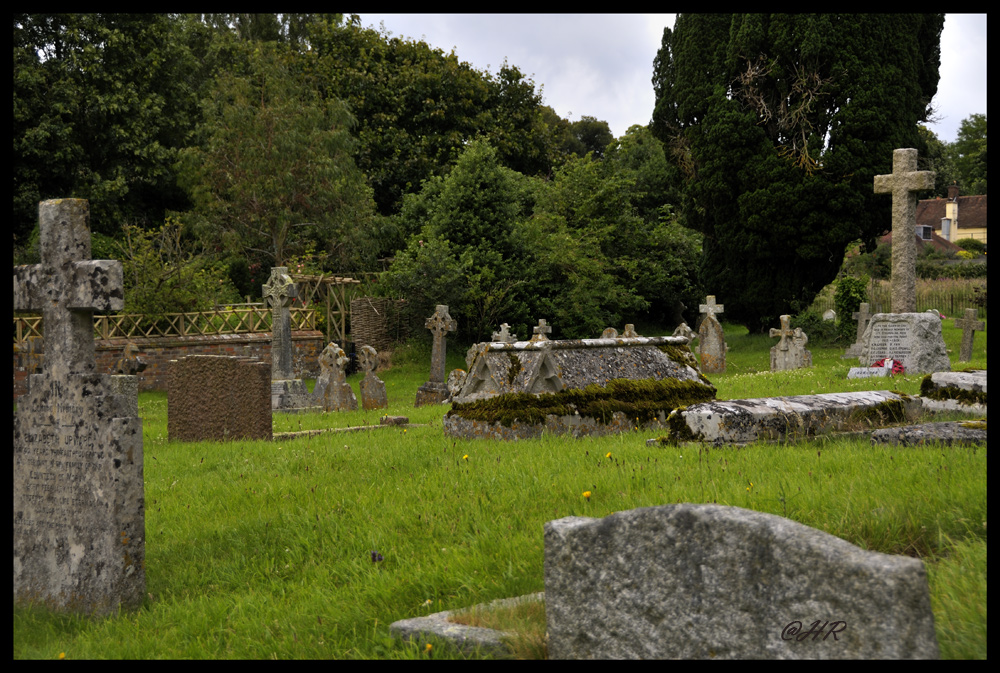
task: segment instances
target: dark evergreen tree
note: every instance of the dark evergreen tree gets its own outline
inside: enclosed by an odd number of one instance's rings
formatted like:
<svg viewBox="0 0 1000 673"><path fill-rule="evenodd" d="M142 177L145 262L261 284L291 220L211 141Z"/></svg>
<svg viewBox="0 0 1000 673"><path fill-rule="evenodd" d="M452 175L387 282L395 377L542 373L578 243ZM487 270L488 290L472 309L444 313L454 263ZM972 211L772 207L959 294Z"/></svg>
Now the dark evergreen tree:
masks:
<svg viewBox="0 0 1000 673"><path fill-rule="evenodd" d="M873 193L873 175L890 172L894 148L922 146L917 124L929 118L929 104L937 88L943 15L840 15L750 14L746 15L678 15L674 30L666 30L654 67L654 88L658 97L651 127L668 148L668 155L683 181L684 223L704 234L700 277L705 290L727 304L726 317L759 332L776 323L779 314L799 312L838 273L847 244L859 238L871 249L877 237L890 227L890 199Z"/></svg>

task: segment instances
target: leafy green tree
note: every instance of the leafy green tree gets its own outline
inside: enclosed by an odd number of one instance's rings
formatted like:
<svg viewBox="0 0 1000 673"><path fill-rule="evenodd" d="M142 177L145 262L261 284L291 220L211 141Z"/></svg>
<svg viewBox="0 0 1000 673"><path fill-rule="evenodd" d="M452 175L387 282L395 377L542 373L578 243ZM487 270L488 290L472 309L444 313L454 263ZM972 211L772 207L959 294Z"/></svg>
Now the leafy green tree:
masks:
<svg viewBox="0 0 1000 673"><path fill-rule="evenodd" d="M25 241L36 220L39 200L67 197L89 199L95 231L113 235L124 222L161 223L166 210L187 207L185 195L177 188L172 166L178 149L184 145L196 121L197 101L194 88L199 67L172 16L153 14L13 14L13 93L14 141L13 164L13 232L16 241Z"/></svg>
<svg viewBox="0 0 1000 673"><path fill-rule="evenodd" d="M935 177L934 195L941 197L947 197L949 187L957 178L954 164L949 146L940 140L929 128L921 124L917 127L923 149L920 159L924 169L934 171Z"/></svg>
<svg viewBox="0 0 1000 673"><path fill-rule="evenodd" d="M890 172L895 147L921 147L917 124L926 119L937 85L943 15L681 15L665 36L654 66L657 101L652 124L683 180L684 223L704 234L700 277L704 288L726 303L728 317L759 333L775 323L781 313L797 314L838 272L847 244L860 238L870 249L890 224L890 200L872 192L873 175Z"/></svg>
<svg viewBox="0 0 1000 673"><path fill-rule="evenodd" d="M973 114L961 122L956 141L949 146L949 153L954 163L958 181L963 194L987 194L987 116L983 114Z"/></svg>
<svg viewBox="0 0 1000 673"><path fill-rule="evenodd" d="M349 112L334 99L320 100L298 72L288 50L264 44L255 46L247 61L253 71L246 77L221 72L211 96L205 100L201 143L181 151L179 167L182 184L189 190L203 223L199 230L218 252L237 251L279 266L314 242L331 255L333 268L351 268L369 249L364 237L374 209L371 194L353 160Z"/></svg>
<svg viewBox="0 0 1000 673"><path fill-rule="evenodd" d="M570 123L571 131L583 149L581 156L591 151L596 159L602 159L606 148L615 139L606 121L599 120L592 116L583 115L580 120Z"/></svg>

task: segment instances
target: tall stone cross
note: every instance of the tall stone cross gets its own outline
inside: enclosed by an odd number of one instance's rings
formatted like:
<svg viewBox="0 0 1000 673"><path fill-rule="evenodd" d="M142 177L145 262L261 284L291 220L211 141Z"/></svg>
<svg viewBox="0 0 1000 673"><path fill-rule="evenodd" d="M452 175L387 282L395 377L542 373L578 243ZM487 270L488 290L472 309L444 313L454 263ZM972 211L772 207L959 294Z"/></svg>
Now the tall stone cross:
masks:
<svg viewBox="0 0 1000 673"><path fill-rule="evenodd" d="M552 333L552 328L547 324L545 319L540 319L538 325L533 328L533 335L530 340L534 342L541 341L548 341L546 334Z"/></svg>
<svg viewBox="0 0 1000 673"><path fill-rule="evenodd" d="M122 262L111 260L92 260L88 201L79 199L61 199L42 202L39 206L39 222L41 263L37 265L14 267L14 311L42 311L45 349L45 369L55 377L63 378L69 375L94 373L96 369L93 317L94 310L121 310L124 305Z"/></svg>
<svg viewBox="0 0 1000 673"><path fill-rule="evenodd" d="M790 315L782 315L780 318L780 329L770 328L769 335L771 338L780 337L780 341L777 345L778 349L785 351L789 349L789 341L794 335L794 331L790 327Z"/></svg>
<svg viewBox="0 0 1000 673"><path fill-rule="evenodd" d="M916 270L916 240L915 236L917 192L933 188L936 173L932 171L917 171L918 150L910 148L893 150L893 174L874 176L874 190L876 194L892 194L892 253L891 298L893 313L905 313L916 312Z"/></svg>
<svg viewBox="0 0 1000 673"><path fill-rule="evenodd" d="M450 316L447 305L437 305L434 314L425 321L425 327L431 331L433 336L432 355L430 382L444 384L445 380L446 358L446 333L457 330L457 322Z"/></svg>
<svg viewBox="0 0 1000 673"><path fill-rule="evenodd" d="M972 308L965 309L964 319L955 319L955 327L963 329L959 360L962 361L971 361L973 354L973 343L975 330L981 331L985 329L985 323L982 321L977 321L977 310Z"/></svg>
<svg viewBox="0 0 1000 673"><path fill-rule="evenodd" d="M716 304L715 297L713 294L706 297L706 303L699 306L699 311L706 314L706 318L710 317L714 317L715 314L724 312L724 306L720 304Z"/></svg>
<svg viewBox="0 0 1000 673"><path fill-rule="evenodd" d="M264 300L272 309L272 342L271 347L272 369L272 380L283 380L294 379L294 370L289 307L297 296L298 290L288 273L287 267L272 267L269 279L262 290Z"/></svg>

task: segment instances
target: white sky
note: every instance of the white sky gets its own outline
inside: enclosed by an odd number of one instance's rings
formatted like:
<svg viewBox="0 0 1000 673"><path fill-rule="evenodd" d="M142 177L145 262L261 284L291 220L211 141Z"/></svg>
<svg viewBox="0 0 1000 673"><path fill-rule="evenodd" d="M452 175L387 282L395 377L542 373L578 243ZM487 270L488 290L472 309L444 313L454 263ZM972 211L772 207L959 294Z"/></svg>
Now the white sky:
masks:
<svg viewBox="0 0 1000 673"><path fill-rule="evenodd" d="M653 110L652 65L666 25L673 26L675 14L359 14L363 27L379 28L381 22L392 36L421 40L448 53L454 50L459 60L495 74L505 59L532 79L542 91L543 102L571 122L586 114L608 122L614 136L619 137L633 124L648 125ZM940 121L929 125L942 141L954 142L961 121L974 113L986 114L986 14L947 14L941 41L942 53L938 93L934 102Z"/></svg>

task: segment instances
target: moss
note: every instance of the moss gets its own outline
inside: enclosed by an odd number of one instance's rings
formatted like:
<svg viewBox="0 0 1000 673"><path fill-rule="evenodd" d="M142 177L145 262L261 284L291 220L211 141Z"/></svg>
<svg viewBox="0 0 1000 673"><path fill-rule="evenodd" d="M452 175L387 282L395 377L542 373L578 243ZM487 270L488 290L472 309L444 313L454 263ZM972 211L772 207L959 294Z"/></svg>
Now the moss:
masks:
<svg viewBox="0 0 1000 673"><path fill-rule="evenodd" d="M961 423L961 427L986 431L987 429L987 422L985 419L980 421L975 421L965 422Z"/></svg>
<svg viewBox="0 0 1000 673"><path fill-rule="evenodd" d="M668 436L659 438L661 443L668 443L675 444L681 442L690 442L701 441L702 438L695 434L690 428L683 417L682 412L687 408L683 406L674 410L667 419L668 432Z"/></svg>
<svg viewBox="0 0 1000 673"><path fill-rule="evenodd" d="M873 406L857 410L852 413L850 422L868 426L879 426L891 423L901 423L907 420L904 400L887 400Z"/></svg>
<svg viewBox="0 0 1000 673"><path fill-rule="evenodd" d="M604 387L594 384L582 389L573 389L538 395L523 393L509 393L467 403L454 403L447 415L456 415L467 420L501 424L510 428L515 421L528 424L543 424L547 415L566 416L575 414L604 423L610 422L617 411L642 424L657 420L661 412L668 411L684 405L712 400L715 396L715 388L698 382L672 379L660 380L635 380L617 379L611 381Z"/></svg>
<svg viewBox="0 0 1000 673"><path fill-rule="evenodd" d="M667 355L672 361L681 365L689 366L698 371L700 380L707 385L712 385L710 380L701 373L698 360L691 349L689 345L678 346L667 344L656 346L660 351Z"/></svg>
<svg viewBox="0 0 1000 673"><path fill-rule="evenodd" d="M973 404L987 405L987 393L982 391L977 391L967 390L952 386L936 386L931 380L931 375L926 375L922 381L920 392L921 396L938 401L955 400L962 404L970 405Z"/></svg>
<svg viewBox="0 0 1000 673"><path fill-rule="evenodd" d="M522 369L522 365L520 360L514 352L508 352L507 354L510 361L510 368L508 372L508 385L513 385L515 379Z"/></svg>

